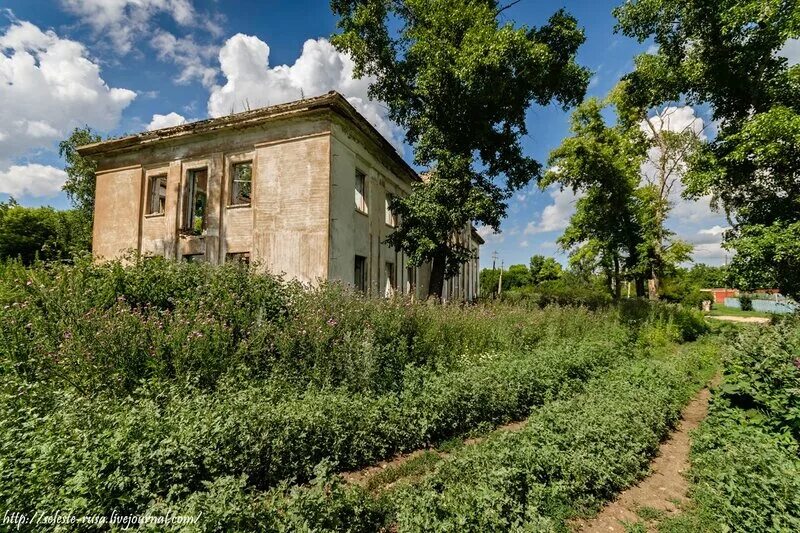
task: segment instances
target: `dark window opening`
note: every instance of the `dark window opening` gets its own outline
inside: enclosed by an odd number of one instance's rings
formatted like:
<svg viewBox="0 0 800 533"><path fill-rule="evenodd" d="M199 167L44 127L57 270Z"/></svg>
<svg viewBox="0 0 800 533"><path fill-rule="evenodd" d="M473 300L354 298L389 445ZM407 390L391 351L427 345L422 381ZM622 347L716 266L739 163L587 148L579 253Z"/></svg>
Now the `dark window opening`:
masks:
<svg viewBox="0 0 800 533"><path fill-rule="evenodd" d="M226 262L231 263L247 265L251 264L250 263L250 252L239 252L235 253L226 253Z"/></svg>
<svg viewBox="0 0 800 533"><path fill-rule="evenodd" d="M363 292L366 292L367 286L366 257L355 255L354 274L354 284L357 289Z"/></svg>
<svg viewBox="0 0 800 533"><path fill-rule="evenodd" d="M386 278L384 295L387 297L392 297L394 294L396 289L395 268L394 263L390 262L385 262L385 274Z"/></svg>
<svg viewBox="0 0 800 533"><path fill-rule="evenodd" d="M166 196L166 189L167 175L151 176L148 181L148 201L146 214L150 215L157 214L165 214Z"/></svg>
<svg viewBox="0 0 800 533"><path fill-rule="evenodd" d="M355 204L357 209L363 213L367 213L368 205L366 195L367 194L366 187L366 177L365 173L357 169L355 176Z"/></svg>
<svg viewBox="0 0 800 533"><path fill-rule="evenodd" d="M194 235L200 235L204 234L207 227L207 197L208 175L207 169L190 170L187 174L183 198L183 208L181 229L186 233Z"/></svg>

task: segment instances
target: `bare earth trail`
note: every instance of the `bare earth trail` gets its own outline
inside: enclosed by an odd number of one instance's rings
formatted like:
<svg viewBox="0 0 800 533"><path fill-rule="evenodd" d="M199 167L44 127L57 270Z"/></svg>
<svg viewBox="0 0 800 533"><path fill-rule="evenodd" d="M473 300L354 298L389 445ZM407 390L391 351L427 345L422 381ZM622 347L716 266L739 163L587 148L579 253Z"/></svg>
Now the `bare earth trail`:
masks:
<svg viewBox="0 0 800 533"><path fill-rule="evenodd" d="M718 320L725 321L743 323L764 324L768 324L771 322L770 318L762 317L757 317L727 316L706 316L706 319Z"/></svg>
<svg viewBox="0 0 800 533"><path fill-rule="evenodd" d="M685 407L678 427L660 447L658 455L651 463L651 474L637 485L622 492L615 501L607 505L594 518L574 521L572 528L576 531L591 533L625 532L624 522L632 523L640 521L636 510L643 508L657 509L669 515L679 512L679 506L688 502L688 482L684 476L689 467L690 432L696 428L707 414L710 392L706 387Z"/></svg>

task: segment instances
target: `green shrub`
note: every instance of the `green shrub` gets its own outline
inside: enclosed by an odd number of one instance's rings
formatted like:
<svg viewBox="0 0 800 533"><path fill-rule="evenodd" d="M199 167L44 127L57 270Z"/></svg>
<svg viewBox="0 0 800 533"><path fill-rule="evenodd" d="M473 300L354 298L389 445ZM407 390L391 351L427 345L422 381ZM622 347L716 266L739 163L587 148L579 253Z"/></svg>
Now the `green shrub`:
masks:
<svg viewBox="0 0 800 533"><path fill-rule="evenodd" d="M800 400L800 327L792 320L771 328L757 328L737 332L728 342L723 383L713 393L710 413L693 440L691 477L693 482L693 494L697 507L696 516L709 529L719 531L800 531Z"/></svg>
<svg viewBox="0 0 800 533"><path fill-rule="evenodd" d="M524 429L516 433L501 433L480 444L465 448L441 465L433 476L420 485L399 491L393 498L397 528L402 531L446 531L557 530L564 528L565 519L594 509L645 474L661 440L679 418L681 407L695 390L708 380L715 370L713 345L665 361L645 360L624 364L621 368L592 380L583 394L549 403L532 415Z"/></svg>
<svg viewBox="0 0 800 533"><path fill-rule="evenodd" d="M739 299L740 307L742 311L753 311L753 298L749 295L741 294L738 299Z"/></svg>

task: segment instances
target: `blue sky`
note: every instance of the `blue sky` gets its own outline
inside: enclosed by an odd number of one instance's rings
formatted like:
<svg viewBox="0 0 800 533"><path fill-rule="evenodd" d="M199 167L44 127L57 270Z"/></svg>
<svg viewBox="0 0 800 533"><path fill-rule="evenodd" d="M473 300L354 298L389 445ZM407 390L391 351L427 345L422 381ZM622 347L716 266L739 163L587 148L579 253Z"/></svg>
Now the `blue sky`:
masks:
<svg viewBox="0 0 800 533"><path fill-rule="evenodd" d="M70 206L66 197L59 190L64 176L56 145L74 126L87 124L104 135L117 135L230 113L244 108L277 103L338 89L412 160L411 148L399 146L400 132L386 121L383 108L365 97L368 80L352 80L347 59L337 54L324 39L335 31L335 20L326 1L98 0L3 0L0 15L0 97L6 104L0 112L0 201L12 195L24 205ZM613 33L612 9L618 2L523 0L503 13L506 19L521 25L540 25L561 6L576 16L587 35L578 55L579 62L594 72L587 96L604 96L633 65L633 57L650 47ZM482 264L488 265L495 250L506 264L527 263L531 254L553 255L565 262L554 243L564 228L575 202L571 192L552 189L540 192L534 184L514 197L499 236L482 229L488 244L482 249ZM726 256L719 245L721 229L727 225L723 215L709 211L707 199L699 202L678 201L669 225L683 238L697 245L696 261L721 264ZM528 113L529 136L523 142L527 153L543 162L567 134L569 113L552 104L545 107L533 106ZM705 113L684 108L681 116L699 122Z"/></svg>

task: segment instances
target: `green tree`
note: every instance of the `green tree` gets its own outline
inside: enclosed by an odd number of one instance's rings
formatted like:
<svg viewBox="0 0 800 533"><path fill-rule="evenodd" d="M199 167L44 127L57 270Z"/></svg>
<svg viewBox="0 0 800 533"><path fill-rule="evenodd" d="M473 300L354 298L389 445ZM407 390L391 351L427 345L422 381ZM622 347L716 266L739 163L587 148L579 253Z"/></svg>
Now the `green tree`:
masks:
<svg viewBox="0 0 800 533"><path fill-rule="evenodd" d="M629 130L620 126L607 126L602 114L606 104L596 99L590 99L579 106L572 116L572 136L567 138L551 154L549 159L550 169L539 182L542 188L558 183L582 194L576 203L576 210L565 232L558 241L562 248L571 252L570 263L584 266L588 264L603 271L606 279L606 288L612 296L620 298L621 286L625 271L636 272L640 261L639 253L643 242L642 229L639 218L644 211L637 203L636 190L640 179L639 170L645 151L638 135L632 137ZM644 289L643 279L640 273L636 278L638 295L643 295Z"/></svg>
<svg viewBox="0 0 800 533"><path fill-rule="evenodd" d="M406 142L414 147L415 164L432 169L426 183L416 186L407 198L396 200L393 206L401 216L401 224L387 242L405 251L414 265L432 261L431 293L440 296L444 278L455 275L471 253L454 237L473 220L498 229L512 193L540 174L541 165L523 153L519 140L526 135L525 112L533 102L544 106L554 100L565 108L580 103L587 87L589 72L575 62L576 51L585 39L574 18L559 10L540 28L519 27L499 20L504 8L495 0L331 0L341 33L331 38L337 48L353 56L356 77L374 76L369 95L386 103L390 118L406 130Z"/></svg>
<svg viewBox="0 0 800 533"><path fill-rule="evenodd" d="M75 128L68 138L59 143L59 153L66 161L65 169L67 176L63 189L71 200L76 211L75 215L83 226L82 233L87 236L89 244L91 243L91 233L93 221L95 196L96 166L95 162L80 155L77 151L78 146L99 142L102 138L87 127Z"/></svg>
<svg viewBox="0 0 800 533"><path fill-rule="evenodd" d="M800 65L791 66L779 52L789 39L800 37L800 6L797 0L632 0L615 10L621 32L643 41L652 38L658 46L658 53L640 55L636 60L636 70L627 77L629 98L639 107L652 107L684 97L689 104L708 103L719 126L718 135L692 157L685 180L688 194L697 197L712 193L716 205L725 208L733 227L725 236L726 245L737 252L730 266L732 276L741 287L753 287L772 280L785 293L799 296L800 276L796 254L792 254L794 225L800 221L800 117Z"/></svg>
<svg viewBox="0 0 800 533"><path fill-rule="evenodd" d="M547 281L551 281L559 279L563 275L563 270L561 264L557 262L554 258L541 255L535 255L530 258L530 265L529 269L532 283L537 284Z"/></svg>
<svg viewBox="0 0 800 533"><path fill-rule="evenodd" d="M503 274L502 286L504 290L519 288L527 286L531 284L531 275L527 266L523 265L511 265Z"/></svg>
<svg viewBox="0 0 800 533"><path fill-rule="evenodd" d="M41 207L31 208L20 206L12 197L8 202L0 203L0 260L11 259L19 259L26 265L30 264L37 258L43 260L66 259L86 249L88 243L81 217L76 211L57 211L51 207Z"/></svg>

